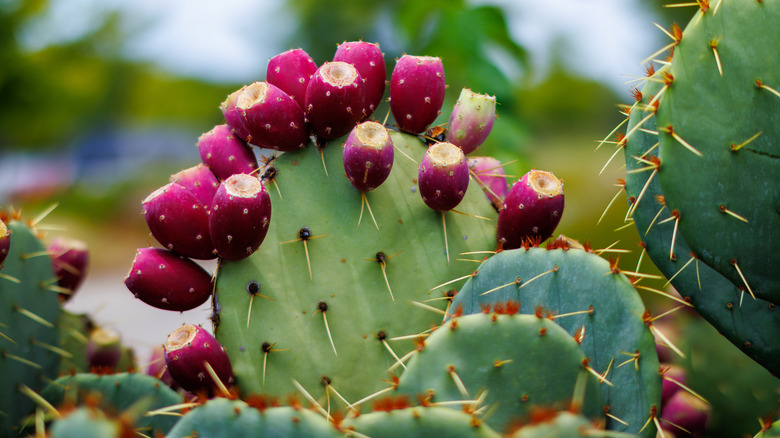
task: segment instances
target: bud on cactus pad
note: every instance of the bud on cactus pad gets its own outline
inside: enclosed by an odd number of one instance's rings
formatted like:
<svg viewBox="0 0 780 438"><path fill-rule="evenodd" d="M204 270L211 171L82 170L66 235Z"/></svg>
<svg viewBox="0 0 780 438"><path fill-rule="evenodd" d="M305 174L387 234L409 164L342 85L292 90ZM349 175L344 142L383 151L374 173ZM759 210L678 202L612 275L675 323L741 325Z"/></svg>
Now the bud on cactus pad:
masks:
<svg viewBox="0 0 780 438"><path fill-rule="evenodd" d="M249 137L249 133L243 125L241 118L241 109L236 106L240 95L247 86L244 86L230 94L220 106L220 108L227 124L233 133L246 142Z"/></svg>
<svg viewBox="0 0 780 438"><path fill-rule="evenodd" d="M85 277L89 260L89 252L85 243L78 240L66 238L57 238L51 242L47 249L51 252L52 261L55 273L58 279L57 283L59 287L70 292L63 292L60 297L67 301L78 289Z"/></svg>
<svg viewBox="0 0 780 438"><path fill-rule="evenodd" d="M464 88L450 116L445 140L463 149L465 155L474 151L485 141L491 130L495 119L496 109L496 97L484 94L479 94Z"/></svg>
<svg viewBox="0 0 780 438"><path fill-rule="evenodd" d="M371 43L360 41L354 42L345 42L339 45L334 56L334 61L340 61L348 63L355 67L364 81L366 92L365 118L370 117L382 100L386 86L386 69L383 54L378 43Z"/></svg>
<svg viewBox="0 0 780 438"><path fill-rule="evenodd" d="M446 86L443 65L440 58L433 57L404 55L397 61L391 76L390 87L390 101L391 111L399 127L403 131L415 134L423 133L439 114L444 100Z"/></svg>
<svg viewBox="0 0 780 438"><path fill-rule="evenodd" d="M293 98L278 87L267 82L255 82L244 89L237 101L237 107L242 111L241 116L243 124L249 135L249 142L258 146L283 151L289 151L304 148L308 138L308 134L303 111Z"/></svg>
<svg viewBox="0 0 780 438"><path fill-rule="evenodd" d="M394 157L394 147L388 131L382 124L368 121L357 125L351 132L346 141L343 156L345 173L354 187L362 192L371 191L383 183L389 175L392 168Z"/></svg>
<svg viewBox="0 0 780 438"><path fill-rule="evenodd" d="M247 257L255 252L265 238L270 223L271 213L271 202L267 191L259 179L253 176L242 174L236 174L221 183L214 197L209 218L209 229L212 241L220 257L227 260L239 260Z"/></svg>
<svg viewBox="0 0 780 438"><path fill-rule="evenodd" d="M140 248L137 252L130 271L125 279L125 284L134 295L142 301L154 307L166 310L181 311L191 310L202 304L210 297L213 286L211 274L196 263L190 260L163 249L155 248Z"/></svg>
<svg viewBox="0 0 780 438"><path fill-rule="evenodd" d="M269 83L274 85L292 97L303 111L305 103L305 92L310 79L317 69L317 65L309 55L303 50L299 48L286 51L270 59L267 69L266 80Z"/></svg>
<svg viewBox="0 0 780 438"><path fill-rule="evenodd" d="M419 166L418 181L420 193L425 204L432 209L442 212L451 210L459 204L465 195L469 182L469 174L468 165L462 150L451 143L443 142L435 144L428 148Z"/></svg>
<svg viewBox="0 0 780 438"><path fill-rule="evenodd" d="M337 138L347 134L364 116L363 110L365 106L366 96L365 84L357 69L348 63L335 61L323 64L313 75L306 92L306 116L315 134L322 139L329 140Z"/></svg>
<svg viewBox="0 0 780 438"><path fill-rule="evenodd" d="M210 239L208 225L209 219L208 212L192 192L188 191L185 187L175 183L169 183L151 194L142 202L145 219L152 234L159 243L168 249L184 256L199 259L215 259L214 247Z"/></svg>
<svg viewBox="0 0 780 438"><path fill-rule="evenodd" d="M524 240L535 240L544 241L552 235L560 220L564 206L563 183L550 172L532 170L526 174L514 184L505 200L503 209L499 212L497 234L498 242L503 244L503 249L512 249L521 247Z"/></svg>
<svg viewBox="0 0 780 438"><path fill-rule="evenodd" d="M219 181L210 169L201 162L195 166L180 171L170 177L170 182L179 184L195 195L199 202L208 209L219 184Z"/></svg>
<svg viewBox="0 0 780 438"><path fill-rule="evenodd" d="M222 345L208 332L200 326L185 324L169 335L165 343L165 359L166 365L172 377L182 388L193 393L205 392L210 396L217 393L220 386L231 387L234 381L234 377L230 361ZM210 375L212 370L216 376ZM215 381L215 377L219 379L219 383Z"/></svg>
<svg viewBox="0 0 780 438"><path fill-rule="evenodd" d="M256 157L250 146L244 140L233 134L229 125L223 124L216 126L210 131L200 136L197 145L202 162L210 169L219 180L223 180L236 173L250 173L255 172L258 166Z"/></svg>

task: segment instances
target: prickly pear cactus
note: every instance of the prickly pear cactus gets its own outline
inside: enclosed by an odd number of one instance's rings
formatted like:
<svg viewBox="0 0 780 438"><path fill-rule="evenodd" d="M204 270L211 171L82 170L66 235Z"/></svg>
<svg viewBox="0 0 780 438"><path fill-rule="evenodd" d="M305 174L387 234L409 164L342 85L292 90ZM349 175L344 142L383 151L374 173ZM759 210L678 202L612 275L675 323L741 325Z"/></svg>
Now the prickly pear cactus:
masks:
<svg viewBox="0 0 780 438"><path fill-rule="evenodd" d="M423 203L416 184L417 167L427 147L412 135L391 133L397 152L392 173L382 186L362 196L344 176L341 141L333 141L324 149L322 157L313 148L286 153L269 163L275 178L266 181L272 196L273 216L267 236L257 253L239 262L222 262L217 273L215 308L220 311L215 333L230 357L241 393L287 394L297 392L293 379L319 400L326 391L323 381L351 403L385 387L391 366L396 369L400 358L415 348L413 340L393 340L398 337L413 336L441 323L443 313L429 310L445 308L441 284L470 273L474 265L454 260L459 253L492 249L495 241L495 213L474 182L457 210L493 219L488 220L450 212L443 214L432 210Z"/></svg>
<svg viewBox="0 0 780 438"><path fill-rule="evenodd" d="M655 110L660 144L658 173L666 204L681 234L695 255L749 294L776 304L780 303L780 278L776 271L780 256L774 249L780 246L780 125L777 121L780 102L780 71L774 49L780 42L777 26L780 21L780 4L773 1L739 0L722 0L711 6L702 7L682 33L672 32L675 46L671 65L664 75L665 87Z"/></svg>
<svg viewBox="0 0 780 438"><path fill-rule="evenodd" d="M501 436L473 415L442 407L419 407L374 412L345 420L343 426L346 430L353 430L365 436L369 436L373 438L386 438L399 437L420 438L436 436L458 438L497 438Z"/></svg>
<svg viewBox="0 0 780 438"><path fill-rule="evenodd" d="M33 401L22 393L29 390L38 391L45 386L47 380L56 377L61 358L67 354L59 348L60 335L57 329L57 323L60 313L60 304L56 288L50 287L56 282L49 254L32 229L20 221L12 221L7 224L11 234L10 249L0 276L0 373L3 377L3 382L0 386L0 431L12 431L18 427L20 419L34 411Z"/></svg>

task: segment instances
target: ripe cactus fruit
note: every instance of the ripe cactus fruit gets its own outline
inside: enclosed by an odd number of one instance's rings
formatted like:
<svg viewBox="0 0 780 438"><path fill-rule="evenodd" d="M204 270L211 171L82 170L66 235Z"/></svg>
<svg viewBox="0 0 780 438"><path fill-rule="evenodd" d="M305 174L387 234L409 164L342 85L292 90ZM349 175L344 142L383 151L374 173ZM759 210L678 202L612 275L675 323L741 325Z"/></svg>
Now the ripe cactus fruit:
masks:
<svg viewBox="0 0 780 438"><path fill-rule="evenodd" d="M770 48L780 44L777 24L780 20L780 3L750 0L720 1L717 8L701 8L686 29L676 37L672 62L665 77L666 90L658 100L656 118L659 135L659 177L666 204L675 214L679 232L698 258L753 296L780 305L780 277L776 273L780 255L772 249L780 247L780 174L777 163L780 152L780 128L776 115L780 109L780 70Z"/></svg>
<svg viewBox="0 0 780 438"><path fill-rule="evenodd" d="M205 393L210 397L225 389L229 389L235 381L230 361L222 345L208 332L200 326L184 324L169 335L164 345L166 366L173 380L184 389L195 394Z"/></svg>
<svg viewBox="0 0 780 438"><path fill-rule="evenodd" d="M484 307L511 301L522 303L520 313L535 313L541 309L553 317L557 323L578 340L591 368L600 374L610 370L600 388L603 394L605 406L610 406L606 429L654 437L655 433L652 426L643 427L651 416L655 416L660 409L661 380L653 330L652 320L632 283L617 266L588 251L565 247L557 249L532 248L526 249L504 250L484 261L473 276L467 281L453 300L451 308L462 309L463 314L480 313Z"/></svg>
<svg viewBox="0 0 780 438"><path fill-rule="evenodd" d="M396 63L391 75L390 88L390 101L391 111L400 129L408 133L417 134L424 132L440 113L443 104L446 88L443 64L440 58L436 57L403 55Z"/></svg>
<svg viewBox="0 0 780 438"><path fill-rule="evenodd" d="M432 209L441 212L451 211L462 201L469 184L469 167L462 150L453 144L445 142L439 142L429 147L425 153L419 167L418 176L418 183L421 196L426 205Z"/></svg>
<svg viewBox="0 0 780 438"><path fill-rule="evenodd" d="M127 288L140 300L154 307L165 310L184 311L193 309L204 303L211 295L213 284L211 274L193 261L163 249L157 248L139 248L131 268L124 281Z"/></svg>
<svg viewBox="0 0 780 438"><path fill-rule="evenodd" d="M479 157L468 157L468 163L470 171L495 209L500 210L509 192L507 178L499 160L492 157L483 156Z"/></svg>
<svg viewBox="0 0 780 438"><path fill-rule="evenodd" d="M463 149L464 154L469 154L478 148L488 136L492 128L496 115L496 97L477 93L464 87L454 107L449 119L445 140Z"/></svg>
<svg viewBox="0 0 780 438"><path fill-rule="evenodd" d="M2 268L5 260L9 252L11 241L10 232L4 221L0 220L0 268Z"/></svg>
<svg viewBox="0 0 780 438"><path fill-rule="evenodd" d="M271 58L267 67L266 81L274 85L293 98L303 112L305 106L305 94L308 83L310 79L318 67L311 57L302 49L299 48L289 50L282 53Z"/></svg>
<svg viewBox="0 0 780 438"><path fill-rule="evenodd" d="M348 179L356 189L362 192L368 192L380 186L390 174L393 165L394 155L394 147L388 131L383 125L375 122L367 121L356 126L349 135L345 143L343 154L344 169Z"/></svg>
<svg viewBox="0 0 780 438"><path fill-rule="evenodd" d="M208 132L201 135L198 140L197 145L202 162L210 169L219 180L223 180L236 173L252 173L257 171L257 160L250 146L243 140L233 133L230 127L226 123L216 126Z"/></svg>
<svg viewBox="0 0 780 438"><path fill-rule="evenodd" d="M524 241L535 240L544 241L552 235L562 216L564 205L563 183L550 172L531 170L513 185L504 201L503 209L499 212L497 230L497 239L504 249L513 249L521 247Z"/></svg>
<svg viewBox="0 0 780 438"><path fill-rule="evenodd" d="M65 301L69 300L78 289L86 276L89 259L89 251L86 244L82 241L61 237L55 239L49 244L47 249L51 254L54 271L58 280L57 284L62 289L60 294L61 298Z"/></svg>
<svg viewBox="0 0 780 438"><path fill-rule="evenodd" d="M691 435L694 436L703 436L706 430L712 410L710 405L686 391L677 391L668 401L665 405L660 416L664 430L675 433L681 430L689 432L685 436Z"/></svg>
<svg viewBox="0 0 780 438"><path fill-rule="evenodd" d="M378 43L371 43L360 41L352 41L339 44L334 56L333 61L339 61L349 63L355 67L364 81L366 91L365 112L364 119L369 118L377 108L382 100L386 86L386 68L383 54Z"/></svg>
<svg viewBox="0 0 780 438"><path fill-rule="evenodd" d="M306 107L306 117L314 133L319 137L325 140L331 140L346 135L364 116L363 110L366 105L366 86L357 69L353 66L345 62L334 61L324 63L313 75L306 91L305 103Z"/></svg>
<svg viewBox="0 0 780 438"><path fill-rule="evenodd" d="M150 194L142 203L144 216L152 234L158 242L166 248L183 256L198 259L212 259L216 257L214 246L209 235L209 214L193 192L176 183L169 183Z"/></svg>
<svg viewBox="0 0 780 438"><path fill-rule="evenodd" d="M453 319L434 331L410 360L400 380L397 391L410 396L431 397L427 401L432 403L462 400L476 400L483 396L485 405L492 407L492 414L484 421L497 431L507 431L514 422L528 417L535 407L582 410L588 417L598 419L603 417L603 402L597 379L586 371L587 360L577 341L553 321L542 316L515 314L481 313L461 316ZM512 306L511 301L495 307L503 311ZM521 304L514 302L516 311Z"/></svg>
<svg viewBox="0 0 780 438"><path fill-rule="evenodd" d="M242 140L248 141L249 133L244 126L241 118L242 110L237 107L238 98L247 86L243 86L243 87L233 92L221 103L220 108L227 124L232 132Z"/></svg>
<svg viewBox="0 0 780 438"><path fill-rule="evenodd" d="M208 222L211 239L218 254L224 260L239 260L247 257L256 251L266 236L271 218L271 202L267 191L259 179L253 176L244 174L235 174L221 183L213 199Z"/></svg>
<svg viewBox="0 0 780 438"><path fill-rule="evenodd" d="M255 82L245 88L238 99L237 106L241 111L241 120L249 135L249 142L260 147L283 151L289 151L304 148L308 139L308 132L303 111L293 98L281 89L268 82Z"/></svg>
<svg viewBox="0 0 780 438"><path fill-rule="evenodd" d="M475 417L466 413L443 407L430 406L432 407L412 407L388 411L377 411L352 418L347 418L343 424L345 428L373 438L387 438L400 437L415 438L438 437L465 438L499 438L499 434Z"/></svg>
<svg viewBox="0 0 780 438"><path fill-rule="evenodd" d="M178 184L184 187L195 195L196 199L208 210L212 199L219 185L219 181L210 169L202 163L198 163L197 165L180 171L170 177L170 182Z"/></svg>
<svg viewBox="0 0 780 438"><path fill-rule="evenodd" d="M122 350L119 333L111 329L103 328L96 328L90 335L88 344L86 348L87 364L90 370L96 369L100 372L107 371L112 371L116 369L121 358Z"/></svg>

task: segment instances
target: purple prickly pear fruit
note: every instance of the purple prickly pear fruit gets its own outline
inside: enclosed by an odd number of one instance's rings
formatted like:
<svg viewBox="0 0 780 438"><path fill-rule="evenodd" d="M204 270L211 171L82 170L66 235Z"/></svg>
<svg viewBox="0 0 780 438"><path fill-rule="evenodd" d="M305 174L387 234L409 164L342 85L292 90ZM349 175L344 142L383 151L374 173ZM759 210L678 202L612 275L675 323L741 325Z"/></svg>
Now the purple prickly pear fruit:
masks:
<svg viewBox="0 0 780 438"><path fill-rule="evenodd" d="M230 361L224 349L214 336L201 327L190 324L184 324L169 335L164 346L165 363L170 374L174 381L184 389L196 394L204 393L210 397L219 392L220 385L216 382L209 369L210 367L223 386L229 389L233 384L235 379Z"/></svg>
<svg viewBox="0 0 780 438"><path fill-rule="evenodd" d="M564 206L564 200L563 183L550 172L531 170L513 185L498 216L497 231L497 238L503 249L513 249L521 247L524 241L535 240L544 241L552 235L561 218Z"/></svg>
<svg viewBox="0 0 780 438"><path fill-rule="evenodd" d="M324 63L313 75L306 90L306 117L314 133L319 137L325 140L330 140L346 135L364 116L363 110L365 106L366 96L365 84L357 69L348 63L335 61Z"/></svg>
<svg viewBox="0 0 780 438"><path fill-rule="evenodd" d="M156 345L153 349L150 355L148 365L145 371L146 374L157 378L173 389L177 389L178 385L172 378L165 364L165 353L163 345Z"/></svg>
<svg viewBox="0 0 780 438"><path fill-rule="evenodd" d="M383 54L378 43L371 43L360 41L354 42L345 42L339 45L334 56L333 60L349 63L355 67L365 82L366 94L365 119L369 118L379 105L384 95L386 84L386 68Z"/></svg>
<svg viewBox="0 0 780 438"><path fill-rule="evenodd" d="M243 140L233 133L230 127L226 123L216 126L208 132L201 135L198 140L197 145L202 162L210 169L219 180L223 180L236 173L252 173L257 171L258 167L257 158L249 145Z"/></svg>
<svg viewBox="0 0 780 438"><path fill-rule="evenodd" d="M212 275L198 264L191 260L163 249L150 247L138 249L131 268L124 281L127 288L139 299L145 303L164 310L181 311L191 310L206 302L211 295L213 287Z"/></svg>
<svg viewBox="0 0 780 438"><path fill-rule="evenodd" d="M220 257L227 260L240 260L246 258L256 251L266 236L270 222L271 214L271 203L269 194L258 178L248 175L236 174L221 183L213 199L209 222L209 229L212 241Z"/></svg>
<svg viewBox="0 0 780 438"><path fill-rule="evenodd" d="M308 140L308 131L303 110L291 96L278 87L268 82L255 82L245 88L238 99L237 106L241 111L242 122L249 134L249 142L260 147L283 151L290 151L304 148Z"/></svg>
<svg viewBox="0 0 780 438"><path fill-rule="evenodd" d="M198 259L212 259L216 257L213 245L210 238L208 228L209 217L208 212L195 195L183 186L176 183L169 183L149 195L142 203L144 215L148 226L152 234L161 245L170 250L187 257Z"/></svg>
<svg viewBox="0 0 780 438"><path fill-rule="evenodd" d="M662 407L666 405L669 399L682 388L675 381L684 385L686 384L687 376L685 371L682 367L675 365L662 365L663 373L661 405Z"/></svg>
<svg viewBox="0 0 780 438"><path fill-rule="evenodd" d="M51 253L52 263L57 281L58 286L64 291L60 293L60 298L64 301L68 301L78 289L86 276L86 273L89 261L89 252L87 246L84 242L78 240L66 238L58 238L53 240L47 249Z"/></svg>
<svg viewBox="0 0 780 438"><path fill-rule="evenodd" d="M382 124L368 121L356 126L351 132L346 141L343 154L345 172L349 180L356 189L362 192L367 192L376 188L386 180L392 168L394 157L394 146L387 130Z"/></svg>
<svg viewBox="0 0 780 438"><path fill-rule="evenodd" d="M245 85L243 87L233 92L221 103L220 108L227 124L235 135L246 142L250 134L243 125L241 118L241 109L237 108L238 98L246 87Z"/></svg>
<svg viewBox="0 0 780 438"><path fill-rule="evenodd" d="M485 141L491 130L496 116L496 97L483 94L478 94L464 87L454 107L449 119L446 140L460 147L465 154L469 154L478 148Z"/></svg>
<svg viewBox="0 0 780 438"><path fill-rule="evenodd" d="M10 245L11 241L10 236L10 231L2 220L0 220L0 267L1 269L10 249Z"/></svg>
<svg viewBox="0 0 780 438"><path fill-rule="evenodd" d="M710 405L686 391L677 391L667 402L663 408L660 415L662 428L673 433L684 433L683 430L691 433L684 435L693 437L703 436L706 430L710 415L712 410Z"/></svg>
<svg viewBox="0 0 780 438"><path fill-rule="evenodd" d="M425 131L440 113L444 99L446 88L443 65L440 58L433 57L404 55L397 61L391 76L390 87L390 101L391 111L400 129L413 134L419 134Z"/></svg>
<svg viewBox="0 0 780 438"><path fill-rule="evenodd" d="M96 328L90 335L86 350L87 364L90 370L95 370L100 372L116 370L122 354L122 350L119 333L111 329L103 328Z"/></svg>
<svg viewBox="0 0 780 438"><path fill-rule="evenodd" d="M441 212L452 210L462 201L468 187L469 179L469 171L467 162L461 149L451 143L439 142L429 147L422 159L418 173L418 184L420 193L425 204L432 209Z"/></svg>
<svg viewBox="0 0 780 438"><path fill-rule="evenodd" d="M199 202L208 209L219 184L219 181L210 169L201 162L195 166L180 171L170 177L170 182L178 184L184 187L196 196Z"/></svg>
<svg viewBox="0 0 780 438"><path fill-rule="evenodd" d="M492 157L483 156L481 157L468 157L469 168L487 197L496 210L500 210L505 198L508 194L509 190L506 176L499 160Z"/></svg>
<svg viewBox="0 0 780 438"><path fill-rule="evenodd" d="M305 94L308 83L310 79L318 67L311 57L303 50L299 48L286 51L270 59L267 69L266 81L274 85L292 97L302 110L305 108Z"/></svg>

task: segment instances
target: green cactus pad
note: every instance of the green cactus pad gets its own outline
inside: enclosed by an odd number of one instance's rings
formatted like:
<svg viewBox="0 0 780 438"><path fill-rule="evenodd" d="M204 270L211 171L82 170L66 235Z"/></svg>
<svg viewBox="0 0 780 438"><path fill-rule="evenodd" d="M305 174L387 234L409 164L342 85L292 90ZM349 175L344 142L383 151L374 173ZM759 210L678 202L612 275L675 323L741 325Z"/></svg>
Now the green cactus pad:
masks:
<svg viewBox="0 0 780 438"><path fill-rule="evenodd" d="M556 315L575 314L556 318L556 322L573 335L584 332L581 347L590 361L590 366L600 374L610 370L605 377L615 386L600 385L606 405L610 406L609 414L627 423L628 427L612 418L607 418L607 429L633 433L642 432L641 436L654 436L653 426L643 427L660 403L661 379L654 338L644 320L645 306L630 281L622 274L616 273L608 261L587 251L578 249L521 249L500 252L481 264L475 276L466 283L452 302L455 309L461 308L464 314L479 313L483 306L513 300L521 303L520 313L535 313L540 307Z"/></svg>
<svg viewBox="0 0 780 438"><path fill-rule="evenodd" d="M660 183L656 175L648 182L652 174L652 170L638 171L650 167L648 163L657 152L658 136L652 133L656 130L655 117L648 118L643 124L644 130L634 129L641 120L646 118L648 113L635 108L630 114L627 132L635 131L626 139L625 150L627 174L625 188L633 207L632 217L645 246L648 256L681 295L693 305L694 309L739 349L776 375L780 375L780 346L775 335L780 332L780 312L774 311L774 305L765 300L759 299L754 300L740 291L736 285L708 265L692 257L692 251L682 236L674 236L674 226L673 222L659 223L669 216L669 210L665 206ZM662 84L651 79L642 89L642 104L647 104L662 88ZM670 247L674 238L674 248Z"/></svg>
<svg viewBox="0 0 780 438"><path fill-rule="evenodd" d="M272 198L273 212L268 235L257 253L242 261L223 263L218 270L216 292L221 312L215 335L228 352L242 394L261 393L279 396L298 392L291 379L324 404L323 376L350 404L387 386L388 371L397 361L381 339L417 334L441 323L443 316L410 303L443 296L436 286L474 271L474 264L454 260L460 252L492 249L495 244L495 213L474 182L457 210L493 219L485 220L451 212L445 213L450 259L446 258L442 215L425 206L416 187L417 164L403 154L420 161L426 147L414 136L391 133L397 151L393 169L386 183L366 195L379 229L374 224L366 207L360 225L361 196L344 175L341 144L335 141L323 150L329 176L325 175L321 155L313 148L285 153L271 163L278 170L273 182L265 181ZM413 340L395 341L386 342L399 358L414 348ZM386 279L377 253L384 252ZM441 309L447 305L444 300L427 303ZM300 238L302 227L310 229L307 241Z"/></svg>
<svg viewBox="0 0 780 438"><path fill-rule="evenodd" d="M30 228L18 221L12 221L7 225L11 232L11 247L0 276L0 374L3 380L0 386L0 431L11 431L16 429L20 420L34 411L34 402L19 391L25 387L37 392L46 385L46 379L56 378L60 360L68 354L59 349L59 333L56 326L60 313L59 293L46 287L56 282L50 257L42 243Z"/></svg>
<svg viewBox="0 0 780 438"><path fill-rule="evenodd" d="M780 419L771 424L767 429L760 432L756 434L754 438L776 438L780 437Z"/></svg>
<svg viewBox="0 0 780 438"><path fill-rule="evenodd" d="M585 369L585 355L573 337L553 321L531 315L472 314L453 319L426 338L424 348L411 359L400 380L397 393L423 397L432 390L431 402L441 402L478 399L481 392L486 391L484 403L491 412L485 422L499 432L508 431L514 422L524 421L535 408L566 409L578 404L590 418L603 418L603 402L596 378ZM585 395L579 400L574 400L577 391Z"/></svg>
<svg viewBox="0 0 780 438"><path fill-rule="evenodd" d="M98 409L85 407L77 409L66 416L53 422L49 430L48 437L55 438L121 438L127 435L123 433L123 425L116 418L111 418Z"/></svg>
<svg viewBox="0 0 780 438"><path fill-rule="evenodd" d="M780 278L777 274L780 258L777 249L780 245L780 124L777 117L780 107L780 59L775 54L780 42L780 3L774 1L722 0L705 12L699 11L686 28L675 50L669 70L671 83L660 99L656 115L660 141L660 182L669 210L679 212L679 231L696 256L739 286L746 286L746 291L775 304L780 303Z"/></svg>
<svg viewBox="0 0 780 438"><path fill-rule="evenodd" d="M169 438L180 438L197 436L218 438L223 437L277 437L296 438L339 437L343 435L338 431L322 416L306 409L289 407L272 407L262 411L251 407L241 400L211 399L205 404L185 414L167 436Z"/></svg>
<svg viewBox="0 0 780 438"><path fill-rule="evenodd" d="M440 437L457 438L498 438L500 435L474 417L465 413L441 407L413 407L385 412L375 412L346 419L342 426L348 430L353 430L363 435L375 438L393 438L397 437L414 438Z"/></svg>
<svg viewBox="0 0 780 438"><path fill-rule="evenodd" d="M106 411L115 413L132 412L139 409L144 410L140 414L182 403L183 397L155 378L144 374L130 373L123 373L111 375L100 375L88 373L82 373L60 378L48 386L41 392L41 396L56 407L66 403L82 404L87 396L98 397L100 408ZM177 419L169 415L161 415L147 416L135 413L137 417L134 427L149 436L159 433L165 434L173 427Z"/></svg>
<svg viewBox="0 0 780 438"><path fill-rule="evenodd" d="M600 428L593 424L593 422L583 416L564 411L556 414L553 418L534 424L525 425L510 435L510 438L569 438L578 437L611 436L609 435L602 435L598 432Z"/></svg>

